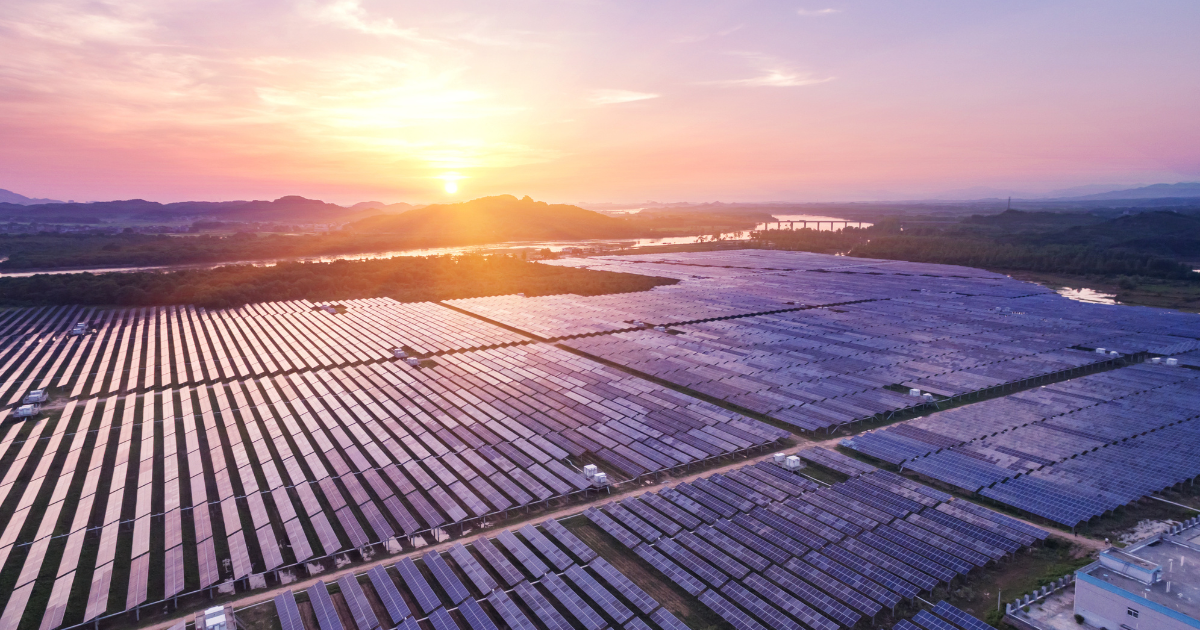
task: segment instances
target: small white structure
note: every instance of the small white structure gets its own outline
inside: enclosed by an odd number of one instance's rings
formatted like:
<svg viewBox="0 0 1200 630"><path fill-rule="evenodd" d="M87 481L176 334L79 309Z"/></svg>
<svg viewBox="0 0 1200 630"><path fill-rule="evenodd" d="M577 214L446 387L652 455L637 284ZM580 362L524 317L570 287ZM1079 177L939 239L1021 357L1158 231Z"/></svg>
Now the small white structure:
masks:
<svg viewBox="0 0 1200 630"><path fill-rule="evenodd" d="M927 402L933 402L934 400L934 396L930 393L927 392L922 395L922 399Z"/></svg>
<svg viewBox="0 0 1200 630"><path fill-rule="evenodd" d="M911 388L909 391L909 396L914 397L921 397L922 393L921 389Z"/></svg>
<svg viewBox="0 0 1200 630"><path fill-rule="evenodd" d="M1167 366L1178 366L1178 359L1176 358L1167 358L1165 362Z"/></svg>
<svg viewBox="0 0 1200 630"><path fill-rule="evenodd" d="M787 457L786 453L777 453L773 455L773 461L778 465L783 466Z"/></svg>
<svg viewBox="0 0 1200 630"><path fill-rule="evenodd" d="M1098 354L1106 354L1106 349L1104 348L1096 348L1095 351Z"/></svg>
<svg viewBox="0 0 1200 630"><path fill-rule="evenodd" d="M392 351L395 358L406 358L408 355L403 349L399 348L394 348Z"/></svg>
<svg viewBox="0 0 1200 630"><path fill-rule="evenodd" d="M654 326L654 330L659 331L665 332L667 327L659 325L658 326Z"/></svg>
<svg viewBox="0 0 1200 630"><path fill-rule="evenodd" d="M597 466L593 464L589 464L584 466L583 470L584 476L588 479L593 479L597 475L599 471Z"/></svg>
<svg viewBox="0 0 1200 630"><path fill-rule="evenodd" d="M1119 352L1114 350L1113 350L1108 353L1111 356L1119 356Z"/></svg>
<svg viewBox="0 0 1200 630"><path fill-rule="evenodd" d="M38 413L39 409L36 405L30 404L24 404L17 408L13 413L13 418L29 418L34 416Z"/></svg>
<svg viewBox="0 0 1200 630"><path fill-rule="evenodd" d="M326 312L332 314L338 314L337 309L330 305L322 305L320 308Z"/></svg>
<svg viewBox="0 0 1200 630"><path fill-rule="evenodd" d="M597 472L592 478L592 486L598 488L603 488L608 486L607 474L603 472Z"/></svg>
<svg viewBox="0 0 1200 630"><path fill-rule="evenodd" d="M1153 364L1160 364L1162 360L1161 357L1154 357L1149 361Z"/></svg>
<svg viewBox="0 0 1200 630"><path fill-rule="evenodd" d="M83 322L78 322L80 323L75 324L69 332L70 336L81 336L87 332L87 324Z"/></svg>
<svg viewBox="0 0 1200 630"><path fill-rule="evenodd" d="M804 466L801 460L798 456L793 455L787 457L785 461L785 468L793 471L798 470Z"/></svg>
<svg viewBox="0 0 1200 630"><path fill-rule="evenodd" d="M45 389L38 389L30 392L23 398L23 403L28 404L40 404L48 401L48 395Z"/></svg>
<svg viewBox="0 0 1200 630"><path fill-rule="evenodd" d="M406 363L410 365L415 367L419 366L420 362L418 358L414 357L409 357L405 359Z"/></svg>
<svg viewBox="0 0 1200 630"><path fill-rule="evenodd" d="M205 630L226 630L229 625L225 613L225 608L221 606L206 609L204 613L204 626Z"/></svg>

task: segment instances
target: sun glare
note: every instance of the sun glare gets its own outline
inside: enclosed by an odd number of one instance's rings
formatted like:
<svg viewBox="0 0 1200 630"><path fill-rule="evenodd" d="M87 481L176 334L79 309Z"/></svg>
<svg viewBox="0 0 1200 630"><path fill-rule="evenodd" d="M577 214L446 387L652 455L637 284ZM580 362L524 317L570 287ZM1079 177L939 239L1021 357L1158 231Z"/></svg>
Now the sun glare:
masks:
<svg viewBox="0 0 1200 630"><path fill-rule="evenodd" d="M444 187L445 192L451 194L455 194L458 190L458 184L454 181L450 180L445 182Z"/></svg>

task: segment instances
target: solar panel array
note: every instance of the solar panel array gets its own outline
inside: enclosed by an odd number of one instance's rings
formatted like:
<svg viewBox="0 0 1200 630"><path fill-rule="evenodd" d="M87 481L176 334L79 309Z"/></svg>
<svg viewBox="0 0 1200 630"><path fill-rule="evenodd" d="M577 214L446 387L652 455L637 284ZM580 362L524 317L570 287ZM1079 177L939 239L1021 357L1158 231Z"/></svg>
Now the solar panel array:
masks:
<svg viewBox="0 0 1200 630"><path fill-rule="evenodd" d="M438 630L492 630L505 627L517 630L535 630L539 623L548 628L571 629L576 623L591 630L607 628L643 628L647 630L684 630L682 622L561 524L550 519L537 526L527 524L516 533L505 530L495 537L478 539L467 545L458 543L445 552L430 551L421 556L404 557L393 566L375 565L364 575L345 574L337 579L338 592L332 595L323 581L305 590L309 604L297 603L292 590L275 597L276 614L283 630L368 630L399 628L406 630L425 623ZM305 629L301 607L310 607L319 627ZM341 626L336 607L343 603L354 623L348 627ZM371 605L372 593L387 614L377 614ZM564 566L552 559L560 557L568 559Z"/></svg>
<svg viewBox="0 0 1200 630"><path fill-rule="evenodd" d="M61 415L0 426L0 457L11 463L0 486L0 500L10 500L14 511L0 516L0 566L12 565L12 596L0 599L3 619L22 619L31 601L44 606L47 630L208 588L224 580L242 580L388 540L404 544L457 523L492 519L510 510L581 492L589 484L574 463L585 457L602 464L615 481L776 442L786 432L543 343L460 350L435 357L435 365L384 360L113 396L85 397L68 402ZM276 317L344 317L299 306ZM84 538L98 531L99 551L85 551ZM48 510L31 510L38 498L50 498ZM49 599L30 598L38 587L50 589ZM80 495L66 492L85 479ZM196 541L194 553L184 549L188 539ZM65 536L51 536L61 526Z"/></svg>
<svg viewBox="0 0 1200 630"><path fill-rule="evenodd" d="M1124 400L1143 405L1147 396L1170 398L1179 395L1179 389L1194 388L1200 377L1200 373L1190 370L1168 369L1163 365L1138 364L1121 369L1089 375L998 398L935 413L883 429L854 436L843 441L843 445L882 460L898 464L952 447L975 442L1058 417L1065 418L1084 409Z"/></svg>
<svg viewBox="0 0 1200 630"><path fill-rule="evenodd" d="M588 485L575 465L594 461L617 481L774 443L789 433L727 409L751 410L813 432L929 403L897 392L912 387L944 397L968 397L1043 378L1085 373L1118 360L1090 349L1187 355L1200 349L1195 314L1073 303L1039 287L974 269L785 252L745 251L555 261L681 279L676 285L622 295L480 298L446 305L374 299L323 304L295 300L215 312L191 307L105 309L65 306L0 312L0 393L10 405L36 386L69 400L65 407L20 424L0 422L0 504L0 626L42 616L41 630L51 630L207 589L225 580L246 580L384 541L407 546L455 524L484 524L497 515L582 491ZM1179 467L1120 469L1166 439L1165 462L1188 461L1190 435L1181 393L1191 381L1180 381L1152 390L1173 400L1153 407L1119 407L1154 398L1150 390L1119 396L1054 386L1062 400L1105 398L1088 409L1153 409L1127 427L1112 419L1070 425L1086 411L1061 401L1042 409L1022 395L1023 419L1067 437L1025 449L1016 439L1037 434L1032 424L1001 439L917 423L875 434L908 459L946 458L943 467L983 482L1013 464L1025 474L985 490L1046 512L1023 484L1061 493L1061 504L1081 515L1170 482ZM705 550L746 510L787 502L805 489L756 466L595 513L644 543L656 530ZM1031 472L1080 445L1123 439L1116 444ZM836 468L834 456L811 450L819 465ZM794 555L793 539L775 537L774 547ZM66 334L80 320L92 331L82 337ZM392 354L398 348L421 358L412 365ZM688 537L699 522L712 525L706 536ZM565 560L556 554L546 567L555 574ZM995 463L962 450L980 446ZM749 589L741 600L776 597ZM774 562L780 552L766 548L755 553ZM537 545L562 543L551 531ZM831 510L837 497L819 498ZM1087 477L1091 464L1105 475Z"/></svg>
<svg viewBox="0 0 1200 630"><path fill-rule="evenodd" d="M0 315L0 399L11 405L28 390L54 386L77 396L92 396L237 379L392 359L396 347L420 356L525 343L529 338L433 303L400 303L388 298L342 301L333 314L308 301L261 303L224 311L190 307L156 307L105 310L79 307L54 307L10 310ZM67 334L77 322L87 323L92 332L79 337Z"/></svg>
<svg viewBox="0 0 1200 630"><path fill-rule="evenodd" d="M1143 364L1079 378L1000 399L935 414L894 427L844 440L843 445L894 463L918 473L1072 527L1138 499L1200 475L1196 454L1200 454L1200 373L1161 365Z"/></svg>
<svg viewBox="0 0 1200 630"><path fill-rule="evenodd" d="M648 494L623 499L584 512L592 523L640 556L666 578L705 603L730 624L739 628L847 628L896 604L1047 537L1042 530L882 470L867 472L855 461L856 477L826 488L772 463L759 463ZM837 462L845 456L824 455L824 462ZM763 483L761 475L777 481L776 485ZM955 623L970 623L964 612ZM950 614L948 604L938 610Z"/></svg>

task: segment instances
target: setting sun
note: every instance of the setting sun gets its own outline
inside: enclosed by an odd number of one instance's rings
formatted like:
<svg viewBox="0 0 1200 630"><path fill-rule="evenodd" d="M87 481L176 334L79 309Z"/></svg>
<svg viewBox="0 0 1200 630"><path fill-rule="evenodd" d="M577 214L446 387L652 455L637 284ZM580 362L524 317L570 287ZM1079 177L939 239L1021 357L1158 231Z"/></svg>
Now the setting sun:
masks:
<svg viewBox="0 0 1200 630"><path fill-rule="evenodd" d="M452 180L445 182L444 187L445 192L451 194L455 194L458 190L458 186L456 182Z"/></svg>

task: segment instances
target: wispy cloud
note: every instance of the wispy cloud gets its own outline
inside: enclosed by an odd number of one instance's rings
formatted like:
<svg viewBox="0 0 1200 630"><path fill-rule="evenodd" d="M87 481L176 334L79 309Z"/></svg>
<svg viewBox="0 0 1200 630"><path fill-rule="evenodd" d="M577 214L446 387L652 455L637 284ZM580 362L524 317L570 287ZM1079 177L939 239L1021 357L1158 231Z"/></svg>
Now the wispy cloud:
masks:
<svg viewBox="0 0 1200 630"><path fill-rule="evenodd" d="M820 78L814 77L812 73L795 70L789 67L787 63L775 58L757 53L738 52L733 54L747 58L757 71L756 75L748 78L708 81L703 84L727 87L797 87L817 84L832 81L833 77Z"/></svg>
<svg viewBox="0 0 1200 630"><path fill-rule="evenodd" d="M412 28L402 28L390 17L372 18L358 0L335 0L331 2L310 5L306 7L308 15L315 20L372 35L389 36L415 40L420 39L418 31Z"/></svg>
<svg viewBox="0 0 1200 630"><path fill-rule="evenodd" d="M732 87L796 87L819 84L833 80L833 77L821 78L815 78L809 73L797 72L782 68L767 70L759 76L749 78L710 82L711 84Z"/></svg>
<svg viewBox="0 0 1200 630"><path fill-rule="evenodd" d="M589 99L592 104L600 106L633 102L659 98L659 94L640 92L627 90L611 89L604 89L594 91Z"/></svg>
<svg viewBox="0 0 1200 630"><path fill-rule="evenodd" d="M796 14L806 17L818 17L831 15L842 12L840 9L828 8L822 9L798 9Z"/></svg>

